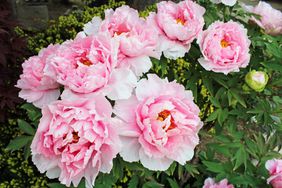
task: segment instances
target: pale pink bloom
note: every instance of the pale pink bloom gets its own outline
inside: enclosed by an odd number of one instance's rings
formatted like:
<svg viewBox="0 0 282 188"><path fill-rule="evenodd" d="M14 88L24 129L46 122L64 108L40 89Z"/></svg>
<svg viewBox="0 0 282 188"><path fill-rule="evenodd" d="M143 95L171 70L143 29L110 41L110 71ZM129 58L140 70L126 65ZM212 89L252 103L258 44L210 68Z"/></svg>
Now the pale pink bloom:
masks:
<svg viewBox="0 0 282 188"><path fill-rule="evenodd" d="M226 179L224 179L217 183L214 181L215 180L211 178L207 178L204 183L204 184L203 188L234 188L234 186L230 184L228 184L228 180Z"/></svg>
<svg viewBox="0 0 282 188"><path fill-rule="evenodd" d="M200 47L202 53L204 57L198 59L199 63L207 70L211 70L215 72L220 72L226 74L233 72L239 72L239 68L244 68L248 65L250 60L250 56L249 49L251 42L248 38L247 31L244 26L236 22L230 21L225 23L218 21L216 21L205 30L199 37L197 41Z"/></svg>
<svg viewBox="0 0 282 188"><path fill-rule="evenodd" d="M120 149L120 143L114 121L111 117L112 109L111 105L104 96L89 94L76 96L70 91L62 95L62 100L56 101L49 105L44 107L42 111L42 116L35 136L31 145L32 160L41 173L47 172L46 175L50 178L59 178L60 183L70 186L72 182L76 187L84 176L87 188L92 188L96 177L99 172L108 173L111 171L113 164L112 160L115 158Z"/></svg>
<svg viewBox="0 0 282 188"><path fill-rule="evenodd" d="M212 2L217 4L221 3L228 6L234 6L236 4L237 0L209 0Z"/></svg>
<svg viewBox="0 0 282 188"><path fill-rule="evenodd" d="M205 12L205 8L202 7L194 2L190 0L187 0L176 3L169 1L163 1L157 4L157 14L151 13L148 18L149 22L156 27L159 32L160 37L160 45L159 50L163 52L165 57L173 59L184 56L186 52L188 52L190 48L190 44L198 35L202 31L204 24L204 20L203 16Z"/></svg>
<svg viewBox="0 0 282 188"><path fill-rule="evenodd" d="M267 180L268 185L270 183L273 187L274 188L282 188L282 160L280 159L271 159L273 160L268 160L265 165L265 166L268 171L270 176Z"/></svg>
<svg viewBox="0 0 282 188"><path fill-rule="evenodd" d="M117 99L124 99L130 97L131 92L137 81L137 79L132 71L127 68L118 68L117 66L118 42L105 34L100 34L96 36L79 36L73 40L67 41L61 45L56 54L49 58L45 71L47 75L57 80L61 84L75 92L80 93L85 93L100 92L105 95L114 100Z"/></svg>
<svg viewBox="0 0 282 188"><path fill-rule="evenodd" d="M117 100L115 104L114 111L117 117L121 119L123 123L119 125L122 144L122 150L120 154L125 161L131 162L140 160L143 166L151 170L164 170L168 169L172 162L176 161L183 165L194 156L194 147L199 143L198 131L203 126L199 116L200 110L193 101L192 91L186 91L183 86L174 82L170 82L161 79L155 75L149 74L147 79L140 80L135 91L136 95L127 100Z"/></svg>
<svg viewBox="0 0 282 188"><path fill-rule="evenodd" d="M246 10L255 14L257 14L262 17L258 19L252 16L252 18L251 19L257 23L260 27L264 29L267 34L273 35L277 35L282 34L282 12L273 8L272 7L271 5L265 2L261 1L255 7L249 6L244 5L243 8L244 6Z"/></svg>
<svg viewBox="0 0 282 188"><path fill-rule="evenodd" d="M100 33L109 33L110 35L118 40L120 44L119 49L119 67L130 67L134 71L137 76L139 76L146 72L151 68L152 64L150 60L149 56L159 58L160 54L156 52L156 48L158 43L158 34L152 25L148 24L144 18L140 18L137 10L136 10L124 5L120 7L115 10L109 9L105 11L105 20L101 21L100 19L95 17L91 22L87 23L84 27L84 32L88 35Z"/></svg>
<svg viewBox="0 0 282 188"><path fill-rule="evenodd" d="M26 102L33 103L37 107L41 108L46 105L53 101L57 100L60 94L59 88L59 84L55 80L44 74L44 69L46 65L46 61L50 56L56 52L59 46L57 45L49 45L48 47L43 49L39 52L38 56L31 57L22 64L23 70L23 74L21 74L16 86L21 89L18 96L24 99L28 101Z"/></svg>

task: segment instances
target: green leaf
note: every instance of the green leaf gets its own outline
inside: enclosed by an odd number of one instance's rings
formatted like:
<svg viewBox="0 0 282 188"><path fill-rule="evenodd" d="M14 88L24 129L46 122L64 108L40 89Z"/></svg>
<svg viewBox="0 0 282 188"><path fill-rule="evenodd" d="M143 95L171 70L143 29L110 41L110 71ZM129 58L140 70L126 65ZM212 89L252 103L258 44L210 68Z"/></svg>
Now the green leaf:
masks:
<svg viewBox="0 0 282 188"><path fill-rule="evenodd" d="M230 90L227 91L228 103L230 107L232 104L232 99L233 97L230 91Z"/></svg>
<svg viewBox="0 0 282 188"><path fill-rule="evenodd" d="M30 145L31 145L31 141L30 141L25 145L24 152L24 159L27 160L31 154L31 150Z"/></svg>
<svg viewBox="0 0 282 188"><path fill-rule="evenodd" d="M170 166L168 170L164 171L170 176L173 175L174 172L177 165L176 161L175 163L174 161Z"/></svg>
<svg viewBox="0 0 282 188"><path fill-rule="evenodd" d="M209 116L205 121L206 122L208 122L216 120L218 116L219 110L215 110L217 111L212 112Z"/></svg>
<svg viewBox="0 0 282 188"><path fill-rule="evenodd" d="M239 94L240 93L233 89L230 89L230 91L233 96L242 106L246 108L247 107L243 97Z"/></svg>
<svg viewBox="0 0 282 188"><path fill-rule="evenodd" d="M275 43L273 42L269 44L266 44L267 50L269 54L273 54L275 56L279 58L282 58L281 47L280 49L276 41Z"/></svg>
<svg viewBox="0 0 282 188"><path fill-rule="evenodd" d="M27 103L23 105L22 104L21 108L26 110L29 118L31 121L35 121L39 119L41 116L41 111L33 105L29 103Z"/></svg>
<svg viewBox="0 0 282 188"><path fill-rule="evenodd" d="M218 162L203 161L203 164L208 168L206 169L212 172L219 173L223 173L224 171L224 166L223 168L222 163Z"/></svg>
<svg viewBox="0 0 282 188"><path fill-rule="evenodd" d="M30 135L34 135L35 134L35 130L34 129L30 124L23 120L19 119L17 120L19 128L25 133Z"/></svg>
<svg viewBox="0 0 282 188"><path fill-rule="evenodd" d="M227 84L221 79L217 77L213 77L213 79L221 85L225 87L227 90L229 88Z"/></svg>
<svg viewBox="0 0 282 188"><path fill-rule="evenodd" d="M191 176L195 177L193 176L200 174L197 168L196 169L196 165L190 164L188 163L184 166L188 173L192 175Z"/></svg>
<svg viewBox="0 0 282 188"><path fill-rule="evenodd" d="M218 116L218 121L221 126L226 119L227 119L228 115L228 110L226 109L221 110L220 108Z"/></svg>
<svg viewBox="0 0 282 188"><path fill-rule="evenodd" d="M163 185L158 183L157 182L152 180L153 181L149 181L145 183L142 187L143 188L158 188L163 187Z"/></svg>
<svg viewBox="0 0 282 188"><path fill-rule="evenodd" d="M244 163L245 167L245 171L247 167L247 154L243 146L241 147L240 147L238 151L236 153L234 158L235 160L235 165L233 169L234 170L236 170L238 168Z"/></svg>
<svg viewBox="0 0 282 188"><path fill-rule="evenodd" d="M128 188L136 188L138 185L139 179L136 175L134 176L130 179L130 180L128 184Z"/></svg>
<svg viewBox="0 0 282 188"><path fill-rule="evenodd" d="M220 102L214 97L210 96L210 98L209 98L211 102L215 107L220 108L221 108Z"/></svg>
<svg viewBox="0 0 282 188"><path fill-rule="evenodd" d="M282 72L282 64L280 63L270 62L272 63L269 62L267 63L262 63L263 66L271 70L278 71Z"/></svg>
<svg viewBox="0 0 282 188"><path fill-rule="evenodd" d="M32 140L33 137L31 136L21 136L17 137L15 139L11 140L8 146L7 147L8 150L13 150L11 151L17 150L23 147L28 144L28 142Z"/></svg>
<svg viewBox="0 0 282 188"><path fill-rule="evenodd" d="M203 77L203 79L202 77L203 82L204 85L213 96L214 93L214 88L212 84L212 81L208 78Z"/></svg>
<svg viewBox="0 0 282 188"><path fill-rule="evenodd" d="M167 179L169 183L171 188L179 188L179 186L176 181L170 178L167 178Z"/></svg>
<svg viewBox="0 0 282 188"><path fill-rule="evenodd" d="M50 183L46 185L50 188L68 188L66 186L59 183Z"/></svg>

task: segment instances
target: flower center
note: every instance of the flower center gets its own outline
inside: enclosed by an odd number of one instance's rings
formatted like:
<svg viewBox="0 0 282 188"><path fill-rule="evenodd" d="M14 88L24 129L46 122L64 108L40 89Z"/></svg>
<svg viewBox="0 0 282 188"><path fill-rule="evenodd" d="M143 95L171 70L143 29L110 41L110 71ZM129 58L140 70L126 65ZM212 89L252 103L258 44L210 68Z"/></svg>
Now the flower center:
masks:
<svg viewBox="0 0 282 188"><path fill-rule="evenodd" d="M171 114L169 110L164 110L159 113L158 114L157 120L161 121L162 122L169 116L171 115ZM173 116L171 116L170 123L169 127L164 131L167 131L173 129L176 127L175 122L174 124L174 119L171 117ZM163 128L165 128L164 126Z"/></svg>
<svg viewBox="0 0 282 188"><path fill-rule="evenodd" d="M224 48L228 47L229 45L229 43L224 39L222 39L221 42L221 47Z"/></svg>
<svg viewBox="0 0 282 188"><path fill-rule="evenodd" d="M80 60L81 63L87 66L91 66L92 64L92 62L86 57L81 57Z"/></svg>
<svg viewBox="0 0 282 188"><path fill-rule="evenodd" d="M177 24L179 24L184 25L185 23L185 21L181 18L177 18L176 20Z"/></svg>
<svg viewBox="0 0 282 188"><path fill-rule="evenodd" d="M73 137L73 139L72 143L77 143L78 142L80 137L78 136L78 132L73 131L72 133Z"/></svg>

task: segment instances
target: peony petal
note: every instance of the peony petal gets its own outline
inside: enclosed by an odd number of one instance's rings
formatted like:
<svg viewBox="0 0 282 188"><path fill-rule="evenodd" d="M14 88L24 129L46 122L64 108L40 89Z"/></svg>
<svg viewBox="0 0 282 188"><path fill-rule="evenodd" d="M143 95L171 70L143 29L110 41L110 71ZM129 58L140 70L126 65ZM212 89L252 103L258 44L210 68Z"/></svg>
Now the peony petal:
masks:
<svg viewBox="0 0 282 188"><path fill-rule="evenodd" d="M132 162L139 161L140 157L139 156L139 151L141 147L140 143L138 142L138 138L134 138L122 136L120 137L122 145L122 150L120 151L120 155L125 161Z"/></svg>
<svg viewBox="0 0 282 188"><path fill-rule="evenodd" d="M124 99L128 99L131 96L133 88L135 87L137 83L137 79L136 77L131 70L123 68L119 68L121 69L115 69L112 73L110 80L108 84L108 87L106 91L107 93L106 95L112 100Z"/></svg>
<svg viewBox="0 0 282 188"><path fill-rule="evenodd" d="M140 149L139 151L140 161L144 167L148 168L150 170L159 171L163 171L167 170L170 166L172 163L174 161L165 157L161 158L148 157L143 150L144 149Z"/></svg>

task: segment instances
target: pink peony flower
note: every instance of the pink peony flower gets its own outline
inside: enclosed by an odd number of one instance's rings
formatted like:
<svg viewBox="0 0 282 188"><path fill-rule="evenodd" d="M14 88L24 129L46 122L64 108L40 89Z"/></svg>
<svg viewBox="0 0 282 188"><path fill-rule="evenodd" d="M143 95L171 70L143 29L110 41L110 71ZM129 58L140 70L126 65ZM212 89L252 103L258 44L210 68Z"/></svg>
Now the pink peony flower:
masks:
<svg viewBox="0 0 282 188"><path fill-rule="evenodd" d="M138 11L129 7L125 5L118 8L114 11L111 9L105 11L105 20L103 21L96 17L90 22L86 24L84 28L84 32L88 35L107 32L113 37L118 39L120 43L119 50L119 67L130 67L134 71L137 76L139 76L146 72L151 68L152 64L150 60L149 56L159 58L160 54L156 52L156 48L158 43L158 34L156 30L151 25L147 23L145 19L139 17Z"/></svg>
<svg viewBox="0 0 282 188"><path fill-rule="evenodd" d="M91 188L94 183L95 179L99 172L108 173L111 171L113 165L112 161L120 150L120 142L114 126L115 124L111 118L112 109L111 105L106 98L100 95L96 96L92 94L77 96L68 91L62 95L63 100L54 102L42 109L42 116L37 131L31 146L32 156L32 160L42 174L47 171L46 175L50 178L55 178L59 177L59 181L63 184L70 186L72 182L74 186L77 186L83 177L86 179L86 187Z"/></svg>
<svg viewBox="0 0 282 188"><path fill-rule="evenodd" d="M267 180L267 183L270 183L273 187L274 188L282 188L282 160L276 159L271 159L273 160L268 160L265 165L266 168L269 172L270 176Z"/></svg>
<svg viewBox="0 0 282 188"><path fill-rule="evenodd" d="M114 100L117 99L124 99L130 97L131 92L137 81L137 79L132 71L127 68L118 68L117 65L118 42L107 35L101 34L97 36L89 36L83 37L79 36L74 40L63 43L57 51L57 53L49 59L47 66L45 70L46 74L55 79L63 85L78 93L83 93L100 92L105 95Z"/></svg>
<svg viewBox="0 0 282 188"><path fill-rule="evenodd" d="M28 101L26 102L33 103L37 107L41 108L46 105L53 101L57 100L60 95L59 84L54 80L48 76L44 73L44 69L46 65L46 62L49 57L56 52L59 47L58 45L49 45L47 48L43 49L39 52L38 56L31 57L22 64L23 69L23 73L17 83L16 87L20 88L19 97L20 97Z"/></svg>
<svg viewBox="0 0 282 188"><path fill-rule="evenodd" d="M117 100L114 109L116 116L122 120L123 124L119 126L122 144L122 149L120 153L124 160L131 162L140 160L145 167L151 170L164 170L168 169L172 162L176 161L183 165L194 156L194 147L199 143L198 132L203 125L199 117L199 108L193 103L192 91L186 91L183 86L174 82L170 82L161 79L155 75L149 74L147 79L140 80L135 91L136 95L127 100Z"/></svg>
<svg viewBox="0 0 282 188"><path fill-rule="evenodd" d="M257 6L253 7L244 5L245 9L250 12L260 15L261 17L260 19L256 19L255 17L250 18L255 22L262 28L264 29L267 34L273 35L277 35L282 34L282 12L273 8L272 7L271 5L265 2L261 1L260 1Z"/></svg>
<svg viewBox="0 0 282 188"><path fill-rule="evenodd" d="M233 72L239 72L239 68L244 68L248 65L250 60L249 47L251 43L247 35L247 30L241 24L231 21L225 23L216 21L205 30L198 39L198 43L204 57L198 59L199 63L207 70L211 70L215 72L220 72L226 74Z"/></svg>
<svg viewBox="0 0 282 188"><path fill-rule="evenodd" d="M214 179L210 178L207 178L204 183L204 184L203 188L234 188L234 186L230 184L228 184L228 180L226 179L221 180L219 183L215 183Z"/></svg>
<svg viewBox="0 0 282 188"><path fill-rule="evenodd" d="M189 51L190 47L190 43L195 39L202 30L204 25L204 20L203 16L205 12L204 8L190 0L187 0L176 3L169 1L164 1L157 4L157 14L151 13L148 19L150 23L156 27L161 37L160 42L160 49L164 54L165 57L173 59L177 59L179 57L184 57L185 53Z"/></svg>
<svg viewBox="0 0 282 188"><path fill-rule="evenodd" d="M234 6L236 4L237 0L209 0L212 2L217 4L221 3L228 6Z"/></svg>

